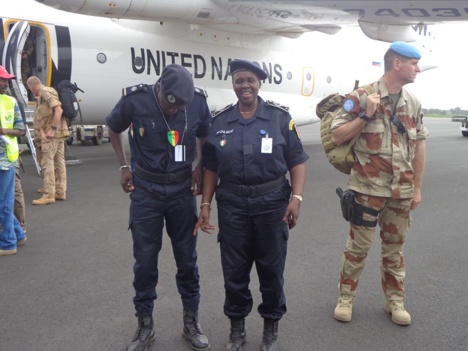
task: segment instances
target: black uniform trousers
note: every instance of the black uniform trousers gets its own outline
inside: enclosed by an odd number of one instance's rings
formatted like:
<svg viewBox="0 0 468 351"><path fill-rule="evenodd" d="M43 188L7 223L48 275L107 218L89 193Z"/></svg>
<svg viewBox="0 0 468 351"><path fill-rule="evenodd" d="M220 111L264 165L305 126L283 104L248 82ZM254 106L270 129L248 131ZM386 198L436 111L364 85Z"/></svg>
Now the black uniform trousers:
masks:
<svg viewBox="0 0 468 351"><path fill-rule="evenodd" d="M251 312L253 303L252 295L249 288L251 267L255 264L259 279L262 301L258 308L259 314L264 318L279 320L286 311L286 301L283 288L284 282L284 272L287 250L287 243L289 232L286 223L282 220L287 207L282 207L272 212L255 215L247 215L237 214L231 210L218 206L219 240L221 252L221 257L226 293L224 308L225 315L231 319L245 318Z"/></svg>
<svg viewBox="0 0 468 351"><path fill-rule="evenodd" d="M134 268L134 279L133 284L136 294L133 300L135 307L138 316L152 315L154 305L154 301L157 297L156 288L158 281L158 255L161 249L164 223L166 220L166 230L171 240L173 252L177 267L176 282L179 293L181 295L183 307L191 309L198 307L200 300L196 245L197 237L192 235L197 218L195 197L189 192L181 196L167 197L154 192L151 188L152 183L134 177L135 188L131 195L130 216L130 227L134 243L133 248L135 261Z"/></svg>

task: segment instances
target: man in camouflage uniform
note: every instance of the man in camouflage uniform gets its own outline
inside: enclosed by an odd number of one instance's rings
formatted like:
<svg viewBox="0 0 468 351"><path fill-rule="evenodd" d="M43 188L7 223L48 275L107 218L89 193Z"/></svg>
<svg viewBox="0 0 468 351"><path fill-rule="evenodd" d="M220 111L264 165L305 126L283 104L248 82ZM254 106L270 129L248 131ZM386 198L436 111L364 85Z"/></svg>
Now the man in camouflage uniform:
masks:
<svg viewBox="0 0 468 351"><path fill-rule="evenodd" d="M43 205L53 203L57 200L66 200L66 189L67 181L64 152L65 148L65 141L69 134L68 128L65 120L62 116L62 110L58 95L55 89L44 86L36 76L31 76L27 81L28 87L36 97L36 105L33 122L34 128L35 140L40 140L40 144L35 146L39 150L40 160L40 164L44 181L44 185L41 191L44 195L39 199L33 200L33 205Z"/></svg>
<svg viewBox="0 0 468 351"><path fill-rule="evenodd" d="M411 317L404 307L404 287L405 269L402 251L411 222L410 210L416 209L421 201L421 187L426 155L425 139L429 135L422 123L423 114L420 101L402 86L414 82L416 76L420 71L418 64L421 55L415 47L402 42L394 42L384 56L385 66L385 73L377 82L370 84L376 93L368 95L364 89L360 88L352 92L343 103L341 110L332 122L332 140L335 145L341 145L361 131L360 135L353 147L357 160L351 172L348 182L348 188L355 192L355 202L364 209L360 225L350 224L350 230L342 260L340 283L340 296L333 316L341 322L350 322L352 315L352 309L359 278L364 267L364 262L373 240L377 223L380 227L381 249L381 271L382 287L386 297L385 312L392 314L392 321L399 325L410 325Z"/></svg>

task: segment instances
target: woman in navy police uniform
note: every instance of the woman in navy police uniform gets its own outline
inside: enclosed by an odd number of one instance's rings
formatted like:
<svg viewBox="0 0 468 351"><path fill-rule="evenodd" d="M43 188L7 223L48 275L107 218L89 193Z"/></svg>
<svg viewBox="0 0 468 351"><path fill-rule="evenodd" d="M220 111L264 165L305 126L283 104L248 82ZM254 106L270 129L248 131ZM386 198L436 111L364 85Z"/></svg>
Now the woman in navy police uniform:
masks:
<svg viewBox="0 0 468 351"><path fill-rule="evenodd" d="M262 350L277 350L278 322L286 311L286 302L283 288L284 280L283 275L285 264L289 231L297 224L305 179L307 155L304 151L294 123L287 109L257 96L261 83L268 76L258 64L242 60L233 60L230 64L233 87L238 99L237 103L228 106L214 115L209 135L203 148L203 155L205 168L200 216L196 227L210 234L214 227L209 223L211 202L215 191L218 210L219 239L225 287L224 313L231 321L231 330L227 350L238 351L246 341L245 319L251 311L253 304L249 283L249 275L254 262L258 273L263 302L258 307L258 312L264 319ZM289 170L291 186L285 176Z"/></svg>

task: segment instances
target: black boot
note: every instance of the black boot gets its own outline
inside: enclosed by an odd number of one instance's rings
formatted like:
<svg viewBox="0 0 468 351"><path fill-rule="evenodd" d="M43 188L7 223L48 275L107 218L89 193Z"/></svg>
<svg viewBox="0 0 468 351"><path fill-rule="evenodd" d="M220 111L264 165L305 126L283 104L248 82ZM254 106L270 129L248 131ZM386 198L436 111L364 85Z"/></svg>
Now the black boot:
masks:
<svg viewBox="0 0 468 351"><path fill-rule="evenodd" d="M278 329L278 320L268 319L264 319L264 324L263 335L262 340L261 351L278 351L277 341Z"/></svg>
<svg viewBox="0 0 468 351"><path fill-rule="evenodd" d="M127 346L126 351L146 351L149 347L155 340L154 324L152 316L145 316L143 317L138 317L138 326L136 330L135 334L130 344Z"/></svg>
<svg viewBox="0 0 468 351"><path fill-rule="evenodd" d="M230 320L231 326L229 341L226 346L226 350L231 351L241 351L243 346L246 342L245 320L243 318L235 320L233 319Z"/></svg>
<svg viewBox="0 0 468 351"><path fill-rule="evenodd" d="M198 322L198 309L188 309L184 308L183 313L183 318L184 326L182 335L188 342L193 350L199 351L200 350L210 350L210 344L206 336L204 335Z"/></svg>

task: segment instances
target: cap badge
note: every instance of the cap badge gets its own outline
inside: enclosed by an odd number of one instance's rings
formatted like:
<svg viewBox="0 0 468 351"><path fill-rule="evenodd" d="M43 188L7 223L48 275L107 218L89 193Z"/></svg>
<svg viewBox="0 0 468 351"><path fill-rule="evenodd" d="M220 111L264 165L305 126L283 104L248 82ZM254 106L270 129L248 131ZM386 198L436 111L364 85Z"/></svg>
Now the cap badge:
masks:
<svg viewBox="0 0 468 351"><path fill-rule="evenodd" d="M176 102L176 98L172 95L168 95L167 98L168 101L173 104Z"/></svg>

